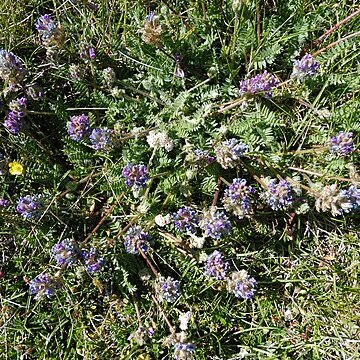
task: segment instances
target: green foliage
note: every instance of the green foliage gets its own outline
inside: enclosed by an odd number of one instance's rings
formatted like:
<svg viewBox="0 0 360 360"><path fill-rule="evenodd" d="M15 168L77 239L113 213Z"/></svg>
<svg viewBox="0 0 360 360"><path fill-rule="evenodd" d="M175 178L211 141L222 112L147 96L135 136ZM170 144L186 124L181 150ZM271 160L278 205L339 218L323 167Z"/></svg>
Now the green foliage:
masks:
<svg viewBox="0 0 360 360"><path fill-rule="evenodd" d="M179 314L192 311L184 342L196 345L194 359L354 359L359 351L358 309L359 305L358 272L359 212L333 214L330 206L322 211L317 204L323 186L336 184L338 192L359 185L360 75L358 35L360 16L356 15L320 39L320 35L358 9L350 2L295 0L283 1L195 1L157 2L95 0L73 2L28 0L20 2L4 0L0 5L0 47L14 53L24 62L27 72L23 83L12 89L1 79L0 112L5 120L11 100L27 96L26 125L17 136L1 126L0 131L0 181L0 197L9 200L9 206L0 208L0 359L172 359L175 345L166 346L173 331L180 334ZM172 215L186 205L202 215L212 206L228 214L232 231L219 239L208 237L199 227L193 235L176 229ZM227 288L227 280L216 280L204 274L204 259L216 249L222 252L232 271L246 270L257 282L253 299L236 298ZM57 265L51 247L65 239L74 239L81 251L96 247L105 261L99 272L85 271L84 258L68 268ZM83 114L89 117L90 127L114 130L110 151L95 150L89 136L80 141L72 140L67 133L70 117ZM253 212L240 218L223 206L225 191L235 178L243 178L256 190L252 196ZM293 206L275 211L264 199L266 177L288 180L296 191L296 200ZM280 84L271 93L241 94L238 82L266 71L276 76ZM50 273L59 282L54 297L37 300L29 292L29 283L41 273ZM34 27L38 17L48 13L61 27L65 42L45 43ZM180 280L181 295L174 303L160 303L154 286L159 275ZM250 148L233 167L222 166L218 147L233 137ZM126 232L137 225L151 236L150 249L129 255L124 246ZM129 163L147 165L150 179L142 190L127 187L122 170ZM40 194L45 204L40 217L26 219L15 210L21 196ZM321 65L315 76L299 80L291 77L294 61L309 52ZM329 152L329 140L340 131L352 132L356 149L345 157ZM145 18L153 10L161 27L159 40L146 33ZM128 340L140 326L155 333L142 341ZM150 137L155 133L168 135L167 144L153 148ZM34 83L42 89L43 97L31 99L26 90ZM10 163L17 161L24 167L22 175L12 174ZM198 160L195 150L205 150L215 161ZM107 68L114 70L115 79L106 80ZM89 59L88 47L94 47L96 59ZM170 218L170 223L162 226L158 217Z"/></svg>

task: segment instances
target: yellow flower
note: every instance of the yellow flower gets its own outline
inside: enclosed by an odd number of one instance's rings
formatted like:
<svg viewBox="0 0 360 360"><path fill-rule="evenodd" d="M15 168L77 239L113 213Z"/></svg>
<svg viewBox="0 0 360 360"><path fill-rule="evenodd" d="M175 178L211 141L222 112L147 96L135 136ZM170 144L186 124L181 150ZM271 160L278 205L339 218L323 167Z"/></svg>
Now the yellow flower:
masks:
<svg viewBox="0 0 360 360"><path fill-rule="evenodd" d="M9 170L10 174L15 175L23 175L24 169L22 165L18 162L14 161L14 162L9 163Z"/></svg>

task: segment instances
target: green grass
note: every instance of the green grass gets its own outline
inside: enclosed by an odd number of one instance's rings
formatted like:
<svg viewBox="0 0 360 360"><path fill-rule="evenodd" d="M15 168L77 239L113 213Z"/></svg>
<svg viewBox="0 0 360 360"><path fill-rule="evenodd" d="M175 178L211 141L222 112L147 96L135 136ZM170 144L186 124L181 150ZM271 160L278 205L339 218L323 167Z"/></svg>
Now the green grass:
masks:
<svg viewBox="0 0 360 360"><path fill-rule="evenodd" d="M344 38L360 30L360 15L355 16L318 43L317 39L327 30L357 10L355 3L330 0L324 2L303 0L267 1L244 0L235 17L231 1L173 1L151 2L119 0L73 1L5 0L0 3L0 47L16 54L26 64L27 74L24 84L36 83L44 89L43 100L28 102L27 129L18 135L13 135L0 125L0 151L11 161L18 161L25 166L24 176L0 175L0 196L10 200L10 207L0 210L0 359L129 359L140 360L173 358L174 347L165 345L163 340L172 333L166 319L179 332L179 313L192 311L186 338L196 346L194 359L286 359L357 360L360 353L359 212L336 216L315 209L316 186L337 183L340 190L353 184L359 187L359 170L360 98L358 37ZM184 205L205 209L213 204L221 177L217 206L221 208L224 191L234 178L245 178L261 192L261 176L288 178L302 191L300 197L310 206L305 212L274 211L258 199L255 214L240 220L229 214L232 226L231 233L219 240L207 238L203 249L189 248L189 236L175 231L173 227L159 228L154 221L156 215L172 213ZM239 299L227 291L225 283L204 276L202 258L217 249L223 252L233 271L244 269L259 282L252 300ZM250 152L235 169L223 169L218 163L199 170L192 169L185 159L190 145L212 152L218 143L233 137L249 145ZM105 264L100 272L90 275L80 263L61 271L51 255L51 246L66 238L74 238L83 248L96 247L101 251ZM66 133L69 116L89 114L92 126L116 129L120 142L108 153L94 151L88 144L74 142ZM267 69L283 82L268 100L264 96L249 97L237 105L239 81ZM125 185L121 172L128 161L147 164L152 179L149 188L137 198ZM48 12L63 27L65 43L47 50L34 28L37 18ZM126 253L123 243L128 224L141 226L152 234L154 244L145 257ZM160 274L180 280L182 294L176 302L159 305L153 298L155 275L151 267ZM58 277L62 285L51 299L36 300L29 293L29 282L44 271ZM46 209L40 220L24 220L15 210L18 199L25 194L45 194ZM320 64L319 74L302 82L288 81L295 60L307 52L312 53ZM327 147L328 140L341 130L353 132L356 150L347 157L331 156ZM146 43L140 31L150 10L157 12L163 30L158 45ZM151 128L167 132L176 144L171 152L150 149L145 138ZM139 326L154 327L155 334L143 346L127 339ZM23 87L13 94L6 92L6 83L1 82L2 119L10 101L23 94ZM112 66L117 80L110 87L104 83L102 71ZM95 61L80 59L79 52L91 45L98 55ZM181 54L185 78L176 77L175 54ZM79 80L71 79L69 66L76 64L84 74Z"/></svg>

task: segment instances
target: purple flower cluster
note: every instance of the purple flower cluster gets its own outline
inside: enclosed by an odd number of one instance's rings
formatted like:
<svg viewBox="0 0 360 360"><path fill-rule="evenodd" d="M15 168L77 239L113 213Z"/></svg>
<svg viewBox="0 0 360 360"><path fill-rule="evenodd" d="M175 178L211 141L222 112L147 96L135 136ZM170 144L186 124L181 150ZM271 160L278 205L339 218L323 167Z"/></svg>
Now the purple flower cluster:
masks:
<svg viewBox="0 0 360 360"><path fill-rule="evenodd" d="M205 270L204 274L208 276L216 278L217 280L221 280L224 279L229 268L229 263L225 261L222 253L216 250L211 254L209 255L206 261L205 266Z"/></svg>
<svg viewBox="0 0 360 360"><path fill-rule="evenodd" d="M189 207L185 206L185 207L179 209L177 212L173 214L173 219L176 230L183 231L194 233L199 223L200 219L197 211L192 209Z"/></svg>
<svg viewBox="0 0 360 360"><path fill-rule="evenodd" d="M90 122L89 117L83 114L81 115L76 115L71 117L67 124L68 132L69 135L71 139L79 142L80 141L86 136L90 133Z"/></svg>
<svg viewBox="0 0 360 360"><path fill-rule="evenodd" d="M80 58L85 59L94 60L96 59L96 55L95 48L91 46L88 47L84 49L80 52Z"/></svg>
<svg viewBox="0 0 360 360"><path fill-rule="evenodd" d="M33 85L28 85L26 88L26 95L32 99L32 100L36 101L42 98L43 98L44 92L43 94L43 90L39 85L35 84L31 84Z"/></svg>
<svg viewBox="0 0 360 360"><path fill-rule="evenodd" d="M40 195L30 196L32 195L27 195L25 196L20 198L18 203L16 207L17 212L21 214L24 218L29 219L36 219L40 217L45 205L44 204L43 200L41 199Z"/></svg>
<svg viewBox="0 0 360 360"><path fill-rule="evenodd" d="M84 263L84 265L87 271L91 274L92 274L100 270L104 262L104 260L97 249L93 248L88 249L90 250L84 250L82 253L82 259Z"/></svg>
<svg viewBox="0 0 360 360"><path fill-rule="evenodd" d="M255 289L257 282L254 278L251 278L245 270L242 270L238 272L233 272L228 280L227 285L228 291L233 293L237 297L245 299L250 299L253 297Z"/></svg>
<svg viewBox="0 0 360 360"><path fill-rule="evenodd" d="M180 282L170 277L165 278L161 276L155 286L155 289L160 302L175 302L176 300L180 295Z"/></svg>
<svg viewBox="0 0 360 360"><path fill-rule="evenodd" d="M200 163L208 165L214 162L215 161L215 157L209 155L209 152L205 150L197 149L194 151L195 157L195 161L196 163Z"/></svg>
<svg viewBox="0 0 360 360"><path fill-rule="evenodd" d="M26 115L26 108L27 98L23 97L12 101L9 105L10 110L11 110L7 115L5 120L4 125L10 132L14 134L18 134L23 126L24 126L24 118Z"/></svg>
<svg viewBox="0 0 360 360"><path fill-rule="evenodd" d="M311 54L306 54L299 60L295 60L294 63L293 71L292 72L291 77L295 77L301 79L303 79L308 76L314 76L316 73L320 65L319 64L312 56Z"/></svg>
<svg viewBox="0 0 360 360"><path fill-rule="evenodd" d="M0 78L4 80L4 81L8 81L12 84L16 84L21 82L25 75L25 70L21 62L16 55L11 52L9 52L4 49L0 49Z"/></svg>
<svg viewBox="0 0 360 360"><path fill-rule="evenodd" d="M339 212L346 212L348 213L358 211L360 208L360 189L353 185L347 189L340 191L339 195L338 196L339 202L345 202L349 204L346 208Z"/></svg>
<svg viewBox="0 0 360 360"><path fill-rule="evenodd" d="M294 191L292 187L288 181L284 180L270 179L266 183L268 189L261 195L266 201L269 206L274 210L285 210L289 209L292 205L294 201Z"/></svg>
<svg viewBox="0 0 360 360"><path fill-rule="evenodd" d="M191 166L194 170L198 170L199 169L204 168L215 161L215 157L211 156L208 151L199 149L197 149L193 151L189 151L185 158L185 160L186 164Z"/></svg>
<svg viewBox="0 0 360 360"><path fill-rule="evenodd" d="M70 266L71 265L75 264L78 259L80 255L80 252L75 241L70 239L66 239L61 242L53 246L52 250L51 250L58 265L62 267Z"/></svg>
<svg viewBox="0 0 360 360"><path fill-rule="evenodd" d="M8 206L9 202L9 200L2 198L0 198L0 208L3 208Z"/></svg>
<svg viewBox="0 0 360 360"><path fill-rule="evenodd" d="M49 275L49 274L45 273L39 275L34 279L29 282L29 289L31 294L36 294L35 299L40 299L44 297L45 296L49 298L53 296L55 291L55 290L58 286L57 282Z"/></svg>
<svg viewBox="0 0 360 360"><path fill-rule="evenodd" d="M225 169L230 168L234 168L239 160L243 155L249 151L249 147L245 144L234 138L225 141L215 147L216 159L219 164Z"/></svg>
<svg viewBox="0 0 360 360"><path fill-rule="evenodd" d="M47 40L56 33L57 29L58 28L56 23L51 19L50 15L46 14L44 15L39 17L35 25L36 28L41 36L43 40Z"/></svg>
<svg viewBox="0 0 360 360"><path fill-rule="evenodd" d="M278 86L279 82L275 76L269 73L265 70L262 74L258 74L253 77L252 78L240 81L240 90L242 94L250 94L265 93L265 97L271 97L271 90Z"/></svg>
<svg viewBox="0 0 360 360"><path fill-rule="evenodd" d="M146 184L149 180L149 178L146 166L142 164L137 165L135 164L129 163L123 168L122 173L122 175L125 179L125 184L129 187L133 187L135 191L142 189L146 187Z"/></svg>
<svg viewBox="0 0 360 360"><path fill-rule="evenodd" d="M239 178L235 178L229 188L225 190L224 197L222 201L226 210L231 212L240 218L242 218L246 215L251 213L253 209L252 210L251 195L255 194L255 189L247 184L246 180Z"/></svg>
<svg viewBox="0 0 360 360"><path fill-rule="evenodd" d="M131 227L127 232L125 236L125 238L124 245L127 252L131 254L137 254L141 251L146 252L149 248L149 243L151 239L150 235L144 232L142 228L139 226L134 226L136 227Z"/></svg>
<svg viewBox="0 0 360 360"><path fill-rule="evenodd" d="M330 147L330 152L336 154L343 155L347 155L355 150L355 147L353 141L353 134L352 132L348 132L340 131L338 134L331 138Z"/></svg>
<svg viewBox="0 0 360 360"><path fill-rule="evenodd" d="M206 236L210 236L211 238L218 239L230 232L231 226L230 221L226 215L222 212L213 210L209 210L204 212L203 216L200 222L200 226L204 231Z"/></svg>
<svg viewBox="0 0 360 360"><path fill-rule="evenodd" d="M114 131L106 128L97 128L93 129L91 134L89 138L93 148L97 150L104 151L109 151L113 148L114 144Z"/></svg>
<svg viewBox="0 0 360 360"><path fill-rule="evenodd" d="M184 343L178 342L180 343L175 344L175 348L174 353L173 355L175 360L191 360L195 357L193 357L193 353L195 352L195 347L193 344L189 343Z"/></svg>

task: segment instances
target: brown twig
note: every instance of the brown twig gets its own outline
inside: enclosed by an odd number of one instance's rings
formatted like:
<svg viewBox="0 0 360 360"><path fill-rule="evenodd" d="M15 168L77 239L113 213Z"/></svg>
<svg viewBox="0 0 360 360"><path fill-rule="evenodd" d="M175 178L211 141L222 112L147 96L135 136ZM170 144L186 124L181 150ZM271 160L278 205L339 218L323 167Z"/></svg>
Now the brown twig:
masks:
<svg viewBox="0 0 360 360"><path fill-rule="evenodd" d="M336 30L341 26L345 24L351 19L357 15L359 15L360 13L360 8L333 26L317 39L313 42L315 46L321 43L322 40L324 39Z"/></svg>
<svg viewBox="0 0 360 360"><path fill-rule="evenodd" d="M146 255L140 247L139 250L139 251L144 259L145 259L147 263L151 269L157 279L159 277L159 273L158 272L155 268L153 264L152 264L150 260Z"/></svg>
<svg viewBox="0 0 360 360"><path fill-rule="evenodd" d="M104 222L106 219L114 209L118 203L125 194L126 193L122 192L115 202L106 212L99 222L89 234L82 242L83 244L87 242L100 227Z"/></svg>
<svg viewBox="0 0 360 360"><path fill-rule="evenodd" d="M217 190L215 192L212 204L212 205L210 206L215 207L217 202L220 190L221 182L222 182L222 178L220 177L218 177L217 184Z"/></svg>
<svg viewBox="0 0 360 360"><path fill-rule="evenodd" d="M344 41L354 37L360 36L360 31L353 33L346 36L336 41L331 43L323 48L313 53L312 56L314 57L322 53L335 46Z"/></svg>

